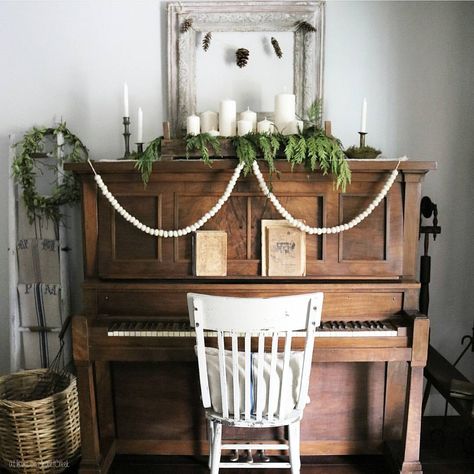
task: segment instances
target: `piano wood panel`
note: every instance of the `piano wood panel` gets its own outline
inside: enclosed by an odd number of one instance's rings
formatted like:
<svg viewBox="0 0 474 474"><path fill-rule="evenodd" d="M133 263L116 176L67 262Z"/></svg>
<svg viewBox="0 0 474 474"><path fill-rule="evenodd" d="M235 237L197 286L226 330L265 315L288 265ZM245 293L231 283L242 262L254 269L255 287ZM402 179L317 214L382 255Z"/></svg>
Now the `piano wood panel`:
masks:
<svg viewBox="0 0 474 474"><path fill-rule="evenodd" d="M307 276L330 278L400 278L403 268L403 239L402 182L397 180L393 186L384 205L378 207L366 221L345 233L320 236L307 235ZM126 183L124 174L109 174L103 179L125 208L146 224L153 227L160 226L166 229L182 228L195 222L213 206L223 192L232 173L210 169L207 174L188 174L184 168L182 174L164 173L144 187L138 180ZM101 197L98 215L100 277L110 279L143 278L175 278L192 276L192 239L190 235L177 239L164 239L144 234L126 222ZM275 175L272 182L273 191L292 215L312 226L334 226L346 222L361 212L382 187L387 176L383 173L354 175L353 183L345 195L335 189L330 177L294 172ZM228 276L259 276L261 272L261 218L281 218L270 202L263 197L253 176L240 177L233 195L217 215L203 226L204 230L222 230L228 233Z"/></svg>

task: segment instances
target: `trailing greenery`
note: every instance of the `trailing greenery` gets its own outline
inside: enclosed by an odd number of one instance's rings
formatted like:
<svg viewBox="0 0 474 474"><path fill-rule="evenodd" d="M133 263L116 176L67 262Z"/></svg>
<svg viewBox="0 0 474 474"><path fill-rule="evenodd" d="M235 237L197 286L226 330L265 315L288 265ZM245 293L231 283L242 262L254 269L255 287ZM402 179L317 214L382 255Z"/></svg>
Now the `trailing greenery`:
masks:
<svg viewBox="0 0 474 474"><path fill-rule="evenodd" d="M320 169L323 175L333 174L336 188L344 191L351 180L351 173L341 143L337 138L326 135L321 127L322 111L322 104L321 100L317 100L309 107L304 123L304 130L298 135L289 135L262 133L250 133L244 136L231 137L231 142L235 149L239 162L245 164L243 169L245 176L252 171L253 162L260 156L267 163L270 175L276 171L275 161L280 154L288 161L293 169L295 165L302 165L312 171ZM212 163L211 156L221 155L220 138L206 133L196 135L189 135L185 136L186 152L186 158L189 158L191 153L198 152L205 163L209 165ZM138 157L137 167L142 173L143 181L147 184L151 171L153 161L160 159L161 147L161 138L157 138L149 144L144 153Z"/></svg>
<svg viewBox="0 0 474 474"><path fill-rule="evenodd" d="M143 153L137 155L137 160L134 166L141 172L142 180L146 186L148 182L152 171L153 162L159 160L161 157L161 145L162 137L158 137L153 140L148 144Z"/></svg>
<svg viewBox="0 0 474 474"><path fill-rule="evenodd" d="M202 133L198 135L189 135L189 134L185 137L186 145L186 158L188 159L191 153L197 151L201 154L201 158L206 164L211 165L212 161L210 158L209 147L213 147L212 148L214 152L213 155L221 155L220 143L219 138L208 133Z"/></svg>
<svg viewBox="0 0 474 474"><path fill-rule="evenodd" d="M31 223L36 217L45 217L57 221L61 218L59 206L76 202L80 199L80 189L79 184L73 174L64 172L62 183L54 188L50 196L40 195L36 190L36 180L37 174L42 172L38 166L41 162L41 158L53 158L57 160L54 165L42 164L53 168L57 172L60 165L65 162L81 162L87 160L88 152L82 141L67 128L66 123L61 123L56 128L34 127L24 135L23 139L16 143L16 155L12 164L12 173L16 181L21 187L23 191L23 198L27 211ZM60 132L64 138L64 143L61 147L63 153L58 153L57 137Z"/></svg>
<svg viewBox="0 0 474 474"><path fill-rule="evenodd" d="M373 159L377 157L382 151L376 149L369 146L360 147L352 146L345 151L345 153L349 158L358 159Z"/></svg>

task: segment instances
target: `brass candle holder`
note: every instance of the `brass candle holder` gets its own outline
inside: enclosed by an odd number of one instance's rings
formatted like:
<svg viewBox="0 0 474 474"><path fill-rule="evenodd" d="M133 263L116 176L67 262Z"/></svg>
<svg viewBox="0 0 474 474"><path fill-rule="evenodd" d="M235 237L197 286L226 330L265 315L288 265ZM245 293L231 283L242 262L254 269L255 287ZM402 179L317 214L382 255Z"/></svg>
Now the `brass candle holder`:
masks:
<svg viewBox="0 0 474 474"><path fill-rule="evenodd" d="M345 152L345 153L348 158L359 159L373 159L380 155L381 151L374 148L366 145L366 138L367 132L358 132L360 137L359 140L359 147L353 146L349 147Z"/></svg>
<svg viewBox="0 0 474 474"><path fill-rule="evenodd" d="M123 117L124 133L123 133L125 145L125 150L124 154L123 159L128 159L130 156L130 117Z"/></svg>

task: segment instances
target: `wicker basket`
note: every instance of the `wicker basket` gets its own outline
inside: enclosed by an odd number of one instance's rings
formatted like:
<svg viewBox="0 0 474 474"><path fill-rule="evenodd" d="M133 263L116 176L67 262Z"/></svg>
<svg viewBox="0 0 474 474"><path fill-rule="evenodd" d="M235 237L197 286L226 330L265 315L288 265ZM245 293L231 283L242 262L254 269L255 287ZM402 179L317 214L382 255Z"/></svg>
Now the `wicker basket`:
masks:
<svg viewBox="0 0 474 474"><path fill-rule="evenodd" d="M0 464L9 471L19 473L58 473L63 471L79 457L81 447L79 409L76 381L75 376L48 372L45 368L26 371L0 377ZM28 401L28 394L33 393L35 385L46 377L60 377L56 393L41 399Z"/></svg>

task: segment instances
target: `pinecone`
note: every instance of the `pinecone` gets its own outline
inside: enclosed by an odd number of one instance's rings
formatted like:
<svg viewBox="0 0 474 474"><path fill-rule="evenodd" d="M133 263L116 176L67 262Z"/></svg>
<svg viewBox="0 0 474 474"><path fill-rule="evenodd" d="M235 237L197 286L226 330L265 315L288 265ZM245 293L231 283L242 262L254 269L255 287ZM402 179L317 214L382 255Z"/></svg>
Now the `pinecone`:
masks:
<svg viewBox="0 0 474 474"><path fill-rule="evenodd" d="M207 51L209 48L211 41L212 37L212 33L211 32L207 32L202 41L202 46L204 51Z"/></svg>
<svg viewBox="0 0 474 474"><path fill-rule="evenodd" d="M192 26L193 22L192 18L188 18L184 20L181 25L181 33L184 33L188 31Z"/></svg>
<svg viewBox="0 0 474 474"><path fill-rule="evenodd" d="M297 31L302 31L305 33L312 32L316 32L317 30L315 27L306 21L302 21L297 24Z"/></svg>
<svg viewBox="0 0 474 474"><path fill-rule="evenodd" d="M278 41L273 37L271 39L271 43L275 52L275 53L278 58L282 58L283 54L280 46Z"/></svg>
<svg viewBox="0 0 474 474"><path fill-rule="evenodd" d="M244 48L240 48L236 50L236 64L241 68L245 67L247 65L249 57L249 50Z"/></svg>

